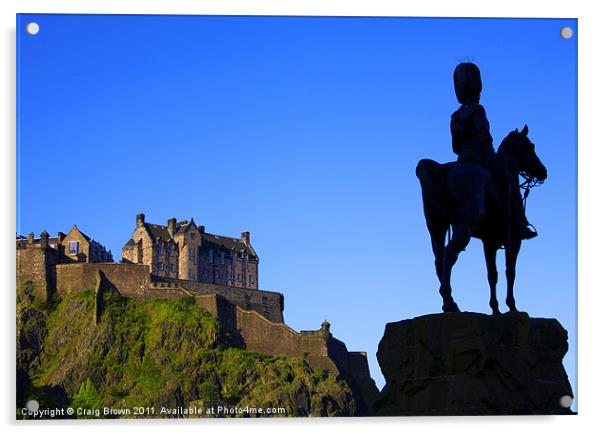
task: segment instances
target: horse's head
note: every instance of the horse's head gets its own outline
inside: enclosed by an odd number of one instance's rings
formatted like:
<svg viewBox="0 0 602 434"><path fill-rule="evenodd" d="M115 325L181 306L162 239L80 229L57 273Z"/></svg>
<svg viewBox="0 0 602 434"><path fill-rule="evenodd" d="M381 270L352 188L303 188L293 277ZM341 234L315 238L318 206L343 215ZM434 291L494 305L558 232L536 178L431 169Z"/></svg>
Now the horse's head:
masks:
<svg viewBox="0 0 602 434"><path fill-rule="evenodd" d="M547 177L547 170L535 152L535 147L528 137L528 127L526 124L520 132L517 129L509 133L507 137L501 143L498 150L498 154L506 156L511 167L518 173L523 173L530 177L535 178L540 181L544 181Z"/></svg>

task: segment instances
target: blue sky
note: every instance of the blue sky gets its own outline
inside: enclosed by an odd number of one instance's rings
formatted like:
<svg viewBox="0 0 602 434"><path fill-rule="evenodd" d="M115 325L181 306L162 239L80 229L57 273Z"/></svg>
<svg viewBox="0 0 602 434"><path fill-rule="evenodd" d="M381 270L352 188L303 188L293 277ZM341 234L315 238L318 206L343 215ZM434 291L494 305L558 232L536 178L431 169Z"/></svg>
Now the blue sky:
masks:
<svg viewBox="0 0 602 434"><path fill-rule="evenodd" d="M352 350L368 351L371 372L380 388L383 383L375 354L386 323L440 311L441 302L414 168L419 158L452 161L448 116L458 107L453 90L452 71L460 61L474 61L481 68L483 83L482 105L486 108L496 146L509 131L528 123L536 150L549 171L549 179L530 195L527 214L541 236L524 244L519 260L516 293L518 307L534 317L556 317L569 332L570 350L563 362L576 389L576 360L577 70L577 20L278 17L22 15L18 16L18 185L17 233L68 231L73 223L111 249L116 258L133 230L136 213L144 211L148 221L164 224L169 217L193 218L211 233L234 236L247 229L260 258L259 287L285 294L285 321L295 329L317 329L325 318L332 324L332 332ZM486 274L480 241L472 240L453 271L454 296L463 310L489 313ZM505 297L502 254L498 255L500 301ZM41 31L33 37L23 30L27 22L38 21ZM561 26L572 26L576 36L566 41L559 36Z"/></svg>

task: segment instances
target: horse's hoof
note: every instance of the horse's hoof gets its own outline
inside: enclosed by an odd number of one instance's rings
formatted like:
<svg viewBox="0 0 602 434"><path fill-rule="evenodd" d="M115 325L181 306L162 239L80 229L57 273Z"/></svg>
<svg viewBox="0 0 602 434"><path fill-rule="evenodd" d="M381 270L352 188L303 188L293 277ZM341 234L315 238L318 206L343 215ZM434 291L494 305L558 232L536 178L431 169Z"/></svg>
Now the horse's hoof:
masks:
<svg viewBox="0 0 602 434"><path fill-rule="evenodd" d="M446 303L445 302L442 308L442 309L444 313L455 312L460 312L460 310L458 306L455 302L451 301L453 302Z"/></svg>
<svg viewBox="0 0 602 434"><path fill-rule="evenodd" d="M514 298L512 298L506 300L506 304L509 310L509 312L516 313L518 312L518 308L517 310L516 305Z"/></svg>

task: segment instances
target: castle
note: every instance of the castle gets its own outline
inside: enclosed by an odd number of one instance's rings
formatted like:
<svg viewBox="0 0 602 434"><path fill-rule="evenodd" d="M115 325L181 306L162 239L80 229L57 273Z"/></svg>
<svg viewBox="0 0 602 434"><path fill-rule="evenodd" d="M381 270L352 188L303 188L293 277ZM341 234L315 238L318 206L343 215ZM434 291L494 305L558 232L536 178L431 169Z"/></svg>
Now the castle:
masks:
<svg viewBox="0 0 602 434"><path fill-rule="evenodd" d="M45 230L40 234L40 238L34 238L34 233L29 233L27 238L22 236L17 236L16 243L17 249L25 249L29 247L38 247L43 250L47 248L51 249L50 253L57 263L88 262L113 262L112 253L101 244L84 233L75 224L67 234L59 231L56 237L51 237Z"/></svg>
<svg viewBox="0 0 602 434"><path fill-rule="evenodd" d="M141 213L136 216L136 226L131 238L122 249L122 262L148 265L153 276L181 279L251 289L258 289L258 257L250 243L250 232L242 232L240 239L206 233L204 226L196 226L194 219L176 222L176 218L170 218L165 226L145 222L145 215Z"/></svg>
<svg viewBox="0 0 602 434"><path fill-rule="evenodd" d="M17 288L18 300L26 298L50 302L54 297L94 289L97 297L93 322L102 322L102 294L106 291L116 291L126 297L136 300L191 298L217 318L230 332L236 344L246 349L272 355L293 356L305 356L311 366L325 369L345 379L370 409L378 390L370 376L366 352L349 352L345 344L330 333L330 324L325 320L319 329L297 332L284 323L284 297L282 293L258 289L258 256L251 245L249 232L242 232L240 239L207 233L204 226L197 226L193 220L177 222L175 218L169 218L166 226L147 223L144 214L138 214L132 236L123 247L121 263L115 263L110 252L99 243L83 233L75 224L68 234L58 233L57 237L51 237L44 231L37 240L31 232L27 238L18 235L16 242L17 262Z"/></svg>

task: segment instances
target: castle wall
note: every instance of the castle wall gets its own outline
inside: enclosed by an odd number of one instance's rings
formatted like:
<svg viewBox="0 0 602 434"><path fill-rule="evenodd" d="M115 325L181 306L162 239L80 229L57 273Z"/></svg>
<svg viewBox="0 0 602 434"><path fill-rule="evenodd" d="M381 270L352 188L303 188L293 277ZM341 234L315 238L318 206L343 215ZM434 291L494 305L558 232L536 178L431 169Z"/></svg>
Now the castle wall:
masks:
<svg viewBox="0 0 602 434"><path fill-rule="evenodd" d="M161 279L165 282L173 283L180 287L192 290L202 294L217 294L223 297L232 303L246 310L252 310L257 312L275 323L283 323L284 298L282 294L275 292L241 288L235 288L219 285L207 283L176 279ZM160 285L162 282L156 282L155 285Z"/></svg>
<svg viewBox="0 0 602 434"><path fill-rule="evenodd" d="M33 283L31 296L33 296L42 302L47 302L50 298L54 290L55 280L55 273L52 267L56 262L56 251L49 248L42 249L39 243L35 244L27 244L16 249L16 285L19 295L25 288L25 284L29 282Z"/></svg>
<svg viewBox="0 0 602 434"><path fill-rule="evenodd" d="M328 342L331 338L328 333L323 331L297 332L284 324L272 322L256 312L251 310L246 310L232 304L218 294L195 296L195 302L215 316L230 330L234 333L247 350L271 355L292 356L302 356L307 353L308 362L313 367L320 367L328 370L334 375L339 375L339 370L336 364L328 356Z"/></svg>
<svg viewBox="0 0 602 434"><path fill-rule="evenodd" d="M349 370L352 375L356 378L371 378L370 375L368 361L366 352L348 352L349 362Z"/></svg>
<svg viewBox="0 0 602 434"><path fill-rule="evenodd" d="M118 290L122 295L136 299L145 299L145 289L150 282L150 274L149 269L146 265L132 264L106 263L76 263L74 264L59 264L56 266L57 286L57 290L59 294L78 292L94 289L96 284L96 276L97 270L101 271L106 282L107 288Z"/></svg>
<svg viewBox="0 0 602 434"><path fill-rule="evenodd" d="M318 366L328 370L335 375L340 374L337 366L329 356L327 348L328 334L319 332L309 332L299 333L282 323L271 322L254 311L248 311L238 308L236 312L236 322L238 330L241 335L248 350L274 355L291 356L302 356L305 352L312 367Z"/></svg>
<svg viewBox="0 0 602 434"><path fill-rule="evenodd" d="M31 247L23 248L17 248L16 252L17 282L18 287L28 279L36 285L46 287L46 256L44 251L37 245L32 245Z"/></svg>
<svg viewBox="0 0 602 434"><path fill-rule="evenodd" d="M151 282L149 267L141 264L111 263L73 263L71 264L57 264L56 269L57 290L59 294L85 291L93 289L96 283L96 270L102 271L104 289L113 289L128 297L139 300L156 299L176 299L185 295L203 295L218 294L233 304L249 310L254 310L274 322L283 323L283 297L280 293L239 288L231 288L218 285L174 279L165 279L159 282ZM187 293L187 289L195 292Z"/></svg>

